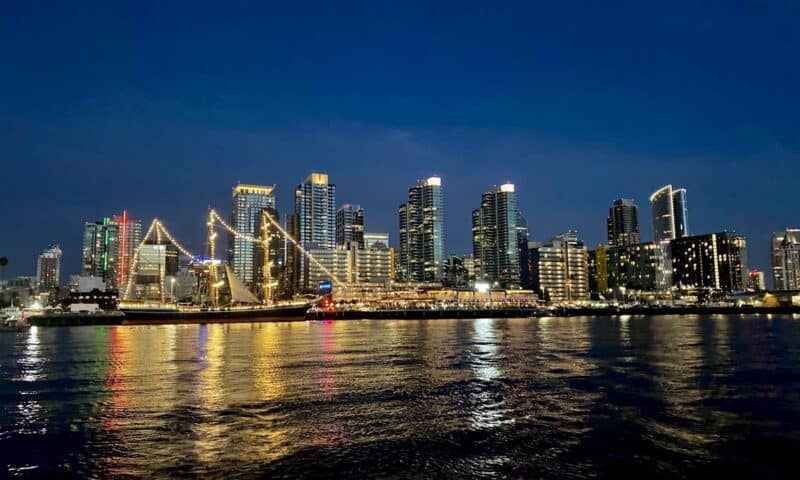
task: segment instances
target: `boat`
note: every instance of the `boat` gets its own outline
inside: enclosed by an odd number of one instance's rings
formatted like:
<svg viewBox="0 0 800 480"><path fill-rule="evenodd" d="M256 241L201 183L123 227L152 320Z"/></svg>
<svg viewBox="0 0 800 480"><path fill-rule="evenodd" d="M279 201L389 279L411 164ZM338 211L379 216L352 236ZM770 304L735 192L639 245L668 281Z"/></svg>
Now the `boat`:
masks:
<svg viewBox="0 0 800 480"><path fill-rule="evenodd" d="M31 327L22 311L17 308L12 307L4 309L0 312L0 331L17 331L24 330Z"/></svg>
<svg viewBox="0 0 800 480"><path fill-rule="evenodd" d="M306 313L311 307L311 303L300 303L300 304L240 306L235 306L214 308L176 305L173 307L140 305L142 306L126 305L119 309L126 315L122 324L163 323L210 323L221 322L226 323L238 320L252 322L301 321L306 320Z"/></svg>
<svg viewBox="0 0 800 480"><path fill-rule="evenodd" d="M223 306L212 306L169 304L152 304L132 302L121 302L118 309L125 314L124 324L177 323L228 323L234 321L261 322L292 321L302 321L306 319L306 312L319 300L271 304L263 304L235 275L230 266L225 264L225 281L228 286L230 294L230 304Z"/></svg>

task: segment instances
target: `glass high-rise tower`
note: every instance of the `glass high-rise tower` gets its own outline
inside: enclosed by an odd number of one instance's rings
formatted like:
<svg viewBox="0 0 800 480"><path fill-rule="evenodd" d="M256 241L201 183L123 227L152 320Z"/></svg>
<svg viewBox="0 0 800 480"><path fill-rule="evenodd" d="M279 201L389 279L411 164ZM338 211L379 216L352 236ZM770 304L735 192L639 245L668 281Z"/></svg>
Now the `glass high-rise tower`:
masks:
<svg viewBox="0 0 800 480"><path fill-rule="evenodd" d="M473 246L473 258L475 263L476 279L495 282L504 287L519 285L520 280L519 251L517 225L517 215L515 187L511 182L494 188L482 195L480 208L473 211L472 218Z"/></svg>
<svg viewBox="0 0 800 480"><path fill-rule="evenodd" d="M688 224L687 193L685 188L677 189L673 189L672 185L666 185L652 194L650 200L652 205L654 232L654 241L658 243L688 236L689 234Z"/></svg>
<svg viewBox="0 0 800 480"><path fill-rule="evenodd" d="M611 246L620 246L633 245L641 243L638 215L638 208L632 199L619 199L614 201L609 210L607 221L608 244Z"/></svg>
<svg viewBox="0 0 800 480"><path fill-rule="evenodd" d="M296 239L305 250L333 250L336 245L336 220L335 185L330 183L327 174L312 172L302 184L298 185L295 191L295 209L297 234ZM300 290L307 290L312 287L309 283L309 263L304 256L299 256Z"/></svg>
<svg viewBox="0 0 800 480"><path fill-rule="evenodd" d="M364 209L357 205L346 204L340 207L336 213L336 246L347 246L350 242L354 242L358 245L358 249L365 249L364 238Z"/></svg>
<svg viewBox="0 0 800 480"><path fill-rule="evenodd" d="M266 209L275 209L274 186L238 184L232 190L231 226L237 231L252 237L259 237L262 218L262 212ZM255 284L258 267L257 262L257 246L252 242L232 234L229 237L229 261L237 277L244 283L252 288Z"/></svg>
<svg viewBox="0 0 800 480"><path fill-rule="evenodd" d="M420 282L437 282L442 280L444 265L444 210L441 178L436 176L420 181L408 190L408 201L399 207L399 225L400 229L399 254L396 273L399 281Z"/></svg>

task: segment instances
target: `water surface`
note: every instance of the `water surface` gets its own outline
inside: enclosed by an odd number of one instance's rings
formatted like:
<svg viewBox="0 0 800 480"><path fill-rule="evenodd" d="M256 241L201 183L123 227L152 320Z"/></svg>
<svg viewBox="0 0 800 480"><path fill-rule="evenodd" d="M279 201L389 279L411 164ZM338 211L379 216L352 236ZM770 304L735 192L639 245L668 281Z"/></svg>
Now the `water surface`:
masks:
<svg viewBox="0 0 800 480"><path fill-rule="evenodd" d="M800 317L688 316L600 318L310 322L265 324L35 328L21 333L0 333L0 471L18 476L161 477L419 477L606 478L627 475L670 478L720 476L790 478L796 469L785 466L800 449Z"/></svg>

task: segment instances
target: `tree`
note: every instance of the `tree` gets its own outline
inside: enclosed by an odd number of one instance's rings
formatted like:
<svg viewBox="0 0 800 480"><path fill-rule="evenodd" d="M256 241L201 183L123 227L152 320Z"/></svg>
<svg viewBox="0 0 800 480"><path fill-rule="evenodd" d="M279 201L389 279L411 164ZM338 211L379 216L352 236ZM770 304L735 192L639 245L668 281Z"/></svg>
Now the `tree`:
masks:
<svg viewBox="0 0 800 480"><path fill-rule="evenodd" d="M5 271L4 270L8 263L8 258L4 256L0 258L0 279L1 281L3 277L2 273Z"/></svg>

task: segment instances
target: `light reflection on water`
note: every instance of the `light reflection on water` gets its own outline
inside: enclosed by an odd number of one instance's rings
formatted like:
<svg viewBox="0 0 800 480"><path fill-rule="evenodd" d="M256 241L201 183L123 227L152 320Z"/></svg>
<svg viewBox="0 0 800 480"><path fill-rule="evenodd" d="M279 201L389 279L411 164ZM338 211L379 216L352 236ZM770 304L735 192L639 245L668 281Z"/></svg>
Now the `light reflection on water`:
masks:
<svg viewBox="0 0 800 480"><path fill-rule="evenodd" d="M800 444L800 322L791 317L657 317L625 316L618 318L573 318L317 322L262 324L52 328L0 334L1 397L0 446L3 468L16 475L139 476L360 476L438 476L585 477L631 475L665 477L729 472L743 475L789 477L779 466Z"/></svg>

